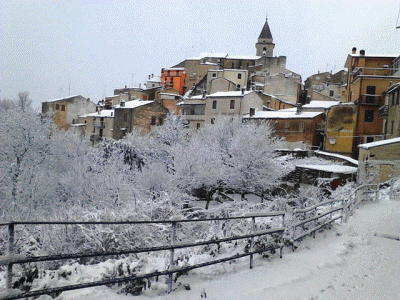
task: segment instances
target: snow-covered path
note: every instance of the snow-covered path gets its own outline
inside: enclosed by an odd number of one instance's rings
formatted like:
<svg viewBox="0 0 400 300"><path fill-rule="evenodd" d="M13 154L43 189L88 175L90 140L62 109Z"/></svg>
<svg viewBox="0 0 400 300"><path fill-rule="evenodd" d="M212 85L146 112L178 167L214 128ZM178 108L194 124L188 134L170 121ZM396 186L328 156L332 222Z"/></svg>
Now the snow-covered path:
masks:
<svg viewBox="0 0 400 300"><path fill-rule="evenodd" d="M332 230L317 233L316 238L307 237L294 252L287 248L282 259L276 254L269 263L267 259L256 258L253 270L248 270L248 260L239 261L225 273L221 272L217 275L206 270L196 270L188 276L181 276L178 281L190 285L191 290L187 291L182 286L174 285L178 289L169 295L155 296L155 291L145 291L143 295L135 297L115 294L112 290L105 287L101 287L77 291L65 292L57 299L134 299L138 300L161 299L201 299L201 293L205 291L208 299L345 299L400 299L400 241L375 236L375 233L400 235L400 202L391 201L385 198L377 202L363 203L346 224L335 224Z"/></svg>

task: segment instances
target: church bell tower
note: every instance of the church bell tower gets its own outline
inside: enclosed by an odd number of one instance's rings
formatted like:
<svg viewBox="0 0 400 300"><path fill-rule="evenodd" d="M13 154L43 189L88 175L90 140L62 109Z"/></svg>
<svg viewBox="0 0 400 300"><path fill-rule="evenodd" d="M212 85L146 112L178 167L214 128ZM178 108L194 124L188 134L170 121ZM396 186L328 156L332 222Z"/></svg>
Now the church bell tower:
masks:
<svg viewBox="0 0 400 300"><path fill-rule="evenodd" d="M272 35L269 27L267 18L260 34L258 38L258 42L255 44L256 50L256 56L263 56L272 57L273 55L273 50L275 45L273 41Z"/></svg>

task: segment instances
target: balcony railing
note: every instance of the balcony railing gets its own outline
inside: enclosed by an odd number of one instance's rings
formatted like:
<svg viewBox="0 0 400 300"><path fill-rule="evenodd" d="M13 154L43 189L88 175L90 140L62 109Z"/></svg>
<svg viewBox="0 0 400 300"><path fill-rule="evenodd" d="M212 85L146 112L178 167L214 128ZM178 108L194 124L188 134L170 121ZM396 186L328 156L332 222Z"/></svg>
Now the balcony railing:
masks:
<svg viewBox="0 0 400 300"><path fill-rule="evenodd" d="M379 108L379 118L386 118L388 117L389 107L388 105L385 105Z"/></svg>
<svg viewBox="0 0 400 300"><path fill-rule="evenodd" d="M361 104L366 105L380 105L381 100L382 98L380 95L364 94L359 98Z"/></svg>
<svg viewBox="0 0 400 300"><path fill-rule="evenodd" d="M351 75L353 75L353 81L354 81L360 76L393 76L393 75L397 70L398 69L388 68L356 68L352 71Z"/></svg>

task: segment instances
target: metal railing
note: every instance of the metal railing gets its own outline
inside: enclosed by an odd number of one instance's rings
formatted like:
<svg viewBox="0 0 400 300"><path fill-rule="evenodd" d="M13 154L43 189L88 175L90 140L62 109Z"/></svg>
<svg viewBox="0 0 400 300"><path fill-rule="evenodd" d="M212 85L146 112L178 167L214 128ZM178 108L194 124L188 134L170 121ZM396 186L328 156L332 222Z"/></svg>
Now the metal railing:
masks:
<svg viewBox="0 0 400 300"><path fill-rule="evenodd" d="M292 236L291 240L292 248L293 252L295 247L295 242L304 237L311 234L312 234L315 239L315 232L320 229L326 226L339 219L343 220L344 216L344 205L343 207L344 200L328 200L330 201L325 201L304 209L297 209L293 211L293 217L294 219L292 227ZM301 226L304 231L300 234L296 236L296 228ZM321 208L327 206L331 206L327 210L317 213ZM336 202L341 202L341 206L337 207L334 207L334 203L338 203ZM333 216L334 213L341 211L340 216ZM311 228L305 228L305 224L309 224L307 223L311 223ZM323 222L318 222L320 218L324 218ZM302 217L300 221L300 216Z"/></svg>
<svg viewBox="0 0 400 300"><path fill-rule="evenodd" d="M95 222L95 221L83 222L12 222L0 224L8 227L8 255L0 259L0 265L7 265L7 289L11 291L13 284L13 265L36 262L52 261L90 257L115 256L148 252L165 251L170 251L170 257L169 268L165 270L143 274L104 280L31 291L23 293L12 293L1 298L1 300L22 299L20 298L34 297L46 294L51 294L90 287L148 279L164 275L168 275L168 292L172 292L173 274L178 273L186 272L190 270L237 259L243 257L250 256L250 268L253 268L253 255L259 253L276 249L280 249L280 256L282 259L283 251L283 235L285 231L285 212L277 212L249 214L243 216L219 218L197 219L187 219L171 218L170 220L154 221L133 221ZM135 224L171 224L170 228L171 232L169 245L142 248L138 248L116 251L108 251L88 253L76 253L56 254L41 256L36 256L26 257L15 254L14 244L15 236L15 226L57 225L133 225ZM209 240L205 240L194 242L176 242L175 238L176 234L177 225L181 223L194 222L237 220L240 219L251 219L251 232L246 234ZM183 267L174 267L174 250L179 249L221 243L239 240L250 239L250 249L246 252L232 256L220 259ZM257 231L256 228L256 218L273 218L276 217L281 217L281 227ZM254 238L274 234L279 235L279 243L267 245L265 249L254 249Z"/></svg>

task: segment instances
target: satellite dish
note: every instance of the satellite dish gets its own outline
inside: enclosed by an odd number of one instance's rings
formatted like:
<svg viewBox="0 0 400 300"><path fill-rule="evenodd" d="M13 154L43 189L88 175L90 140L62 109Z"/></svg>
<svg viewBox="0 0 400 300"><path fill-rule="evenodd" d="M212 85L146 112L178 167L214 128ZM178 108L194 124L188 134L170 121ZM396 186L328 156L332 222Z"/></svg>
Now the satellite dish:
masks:
<svg viewBox="0 0 400 300"><path fill-rule="evenodd" d="M333 137L329 139L329 143L332 145L336 144L336 139Z"/></svg>

